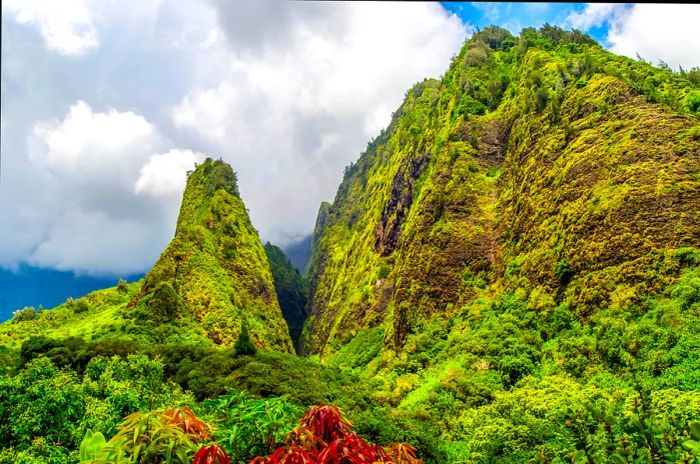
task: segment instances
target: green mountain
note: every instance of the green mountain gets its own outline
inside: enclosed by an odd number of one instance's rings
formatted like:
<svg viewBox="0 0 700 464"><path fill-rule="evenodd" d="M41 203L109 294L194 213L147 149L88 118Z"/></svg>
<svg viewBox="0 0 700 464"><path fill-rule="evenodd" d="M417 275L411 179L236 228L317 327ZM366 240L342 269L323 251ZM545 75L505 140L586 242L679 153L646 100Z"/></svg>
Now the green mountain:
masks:
<svg viewBox="0 0 700 464"><path fill-rule="evenodd" d="M408 335L430 317L448 318L479 297L509 292L525 296L541 309L564 304L581 323L589 320L600 307L632 305L675 280L680 270L672 251L700 244L700 178L700 150L698 142L698 75L684 76L609 53L583 35L547 27L538 32L527 28L519 39L500 28L487 28L468 41L441 80L425 80L411 89L386 130L370 143L358 161L348 167L333 204L320 210L312 259L310 316L302 345L305 352L328 356L365 329L384 327L386 346L400 352Z"/></svg>
<svg viewBox="0 0 700 464"><path fill-rule="evenodd" d="M264 247L269 260L277 296L284 318L287 323L293 343L297 345L306 317L305 311L308 295L308 288L306 283L291 261L280 248L267 242Z"/></svg>
<svg viewBox="0 0 700 464"><path fill-rule="evenodd" d="M440 80L425 80L411 89L389 125L347 169L333 203L321 205L312 242L309 315L301 341L301 352L320 355L324 363L349 368L373 384L376 401L438 438L434 447L417 439L426 458L440 462L651 462L662 454L670 463L692 458L689 422L700 416L700 215L700 70L677 72L611 54L582 34L546 26L538 31L526 28L518 38L499 28L488 28L471 37Z"/></svg>
<svg viewBox="0 0 700 464"><path fill-rule="evenodd" d="M206 332L206 336L218 344L231 345L235 341L243 323L248 323L251 336L259 347L287 351L291 351L291 340L278 303L266 254L239 195L236 177L230 166L222 162L208 159L189 175L174 238L146 277L138 295L129 305L144 312L144 317L167 321L183 316L197 321Z"/></svg>
<svg viewBox="0 0 700 464"><path fill-rule="evenodd" d="M20 344L29 336L62 337L77 336L94 341L113 339L158 343L186 340L196 341L204 346L213 345L234 346L243 325L247 325L251 340L258 348L286 352L293 351L288 329L278 303L267 256L238 193L236 176L230 166L222 162L208 159L189 174L174 238L141 282L128 285L122 283L116 288L94 292L78 300L72 300L52 310L29 317L31 324L5 324L0 327L0 339L3 343Z"/></svg>

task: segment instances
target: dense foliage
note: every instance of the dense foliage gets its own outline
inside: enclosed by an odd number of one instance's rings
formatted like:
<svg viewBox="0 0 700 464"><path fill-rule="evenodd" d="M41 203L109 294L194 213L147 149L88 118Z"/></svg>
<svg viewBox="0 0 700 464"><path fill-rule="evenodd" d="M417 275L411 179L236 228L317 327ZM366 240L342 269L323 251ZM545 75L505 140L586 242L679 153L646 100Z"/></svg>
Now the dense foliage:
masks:
<svg viewBox="0 0 700 464"><path fill-rule="evenodd" d="M165 322L198 324L202 334L217 344L231 345L236 341L243 325L247 324L251 339L257 346L284 351L292 351L291 340L276 297L267 256L238 192L236 175L228 164L208 159L189 174L174 238L145 278L138 294L130 301L131 317L141 322L161 324Z"/></svg>
<svg viewBox="0 0 700 464"><path fill-rule="evenodd" d="M118 357L95 357L88 363L83 375L77 375L74 370L57 368L48 358L42 356L28 362L20 369L0 376L0 435L2 439L1 462L36 462L55 463L76 462L81 442L87 432L97 431L107 436L115 435L123 418L143 410L189 404L194 401L191 395L182 391L178 386L165 379L162 364L143 355L132 355L124 360Z"/></svg>
<svg viewBox="0 0 700 464"><path fill-rule="evenodd" d="M425 80L411 89L389 125L347 170L332 205L321 207L314 236L310 276L310 314L301 345L304 352L329 356L365 329L383 325L388 348L400 350L408 333L433 316L445 317L482 294L537 290L542 300L566 303L582 321L603 306L632 303L674 281L679 267L664 267L669 250L699 246L700 226L695 219L700 201L700 147L695 137L700 121L693 102L700 89L696 74L679 73L609 53L584 35L547 26L538 31L526 28L518 38L499 28L486 28L468 41L441 80Z"/></svg>
<svg viewBox="0 0 700 464"><path fill-rule="evenodd" d="M265 250L270 263L275 289L282 312L289 329L290 335L296 348L306 317L306 306L308 295L308 287L305 280L280 248L268 242L265 245Z"/></svg>

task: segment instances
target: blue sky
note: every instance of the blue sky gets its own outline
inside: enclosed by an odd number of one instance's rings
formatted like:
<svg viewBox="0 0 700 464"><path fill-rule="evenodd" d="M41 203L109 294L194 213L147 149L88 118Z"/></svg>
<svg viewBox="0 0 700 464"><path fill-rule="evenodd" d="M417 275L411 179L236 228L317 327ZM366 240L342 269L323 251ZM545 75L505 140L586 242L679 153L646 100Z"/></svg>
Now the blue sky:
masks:
<svg viewBox="0 0 700 464"><path fill-rule="evenodd" d="M539 27L546 23L566 27L568 18L572 12L584 12L586 4L582 3L524 3L508 2L498 3L476 2L442 2L443 7L447 10L456 13L464 22L480 28L495 24L508 29L515 33L519 32L523 27ZM607 37L608 23L601 26L589 28L586 32L602 44L606 43Z"/></svg>
<svg viewBox="0 0 700 464"><path fill-rule="evenodd" d="M332 200L344 170L389 121L410 86L427 77L439 77L467 38L479 27L498 24L517 34L522 27L552 24L584 30L613 52L686 67L700 66L700 40L695 22L700 15L699 5L613 4L346 2L301 2L278 0L80 0L3 0L2 5L2 49L0 149L2 153L2 178L0 184L0 268L12 273L22 268L25 284L36 268L91 277L99 287L106 279L146 273L172 237L187 170L207 156L225 159L238 173L241 193L261 238L283 246L300 239L311 231L320 202ZM6 274L0 282L0 294L21 291ZM30 304L42 303L40 291Z"/></svg>

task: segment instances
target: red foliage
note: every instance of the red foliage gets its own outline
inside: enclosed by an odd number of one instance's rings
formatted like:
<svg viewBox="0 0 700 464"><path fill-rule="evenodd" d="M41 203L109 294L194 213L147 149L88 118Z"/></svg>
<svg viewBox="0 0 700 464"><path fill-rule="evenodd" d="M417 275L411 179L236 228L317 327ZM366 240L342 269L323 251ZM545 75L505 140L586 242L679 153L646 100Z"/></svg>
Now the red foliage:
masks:
<svg viewBox="0 0 700 464"><path fill-rule="evenodd" d="M298 425L288 433L285 442L290 445L297 445L307 450L318 452L326 446L326 443L319 438L312 430L302 425Z"/></svg>
<svg viewBox="0 0 700 464"><path fill-rule="evenodd" d="M368 443L353 431L351 423L343 417L341 411L334 405L319 405L309 409L301 420L299 425L288 434L286 440L288 445L277 449L269 457L257 457L248 464L367 464L384 463L407 464L423 464L417 457L413 447L404 443L392 443L386 451L379 445Z"/></svg>
<svg viewBox="0 0 700 464"><path fill-rule="evenodd" d="M194 459L192 464L230 464L230 460L224 449L214 444L207 446L202 446L195 455Z"/></svg>
<svg viewBox="0 0 700 464"><path fill-rule="evenodd" d="M342 417L342 414L337 406L331 405L318 405L309 409L300 421L300 425L305 427L312 431L314 435L325 443L329 443L344 436L352 431L352 424L346 419Z"/></svg>
<svg viewBox="0 0 700 464"><path fill-rule="evenodd" d="M267 463L280 464L315 464L317 461L317 457L314 451L307 450L300 446L296 445L290 445L290 446L278 448L268 459Z"/></svg>
<svg viewBox="0 0 700 464"><path fill-rule="evenodd" d="M191 436L197 441L206 440L210 438L211 428L208 424L200 419L188 408L183 408L179 409L170 409L163 412L161 419L165 424L177 425L179 427L187 434Z"/></svg>
<svg viewBox="0 0 700 464"><path fill-rule="evenodd" d="M390 462L401 463L413 463L420 462L417 457L415 448L410 445L406 443L392 443L387 446L386 452L390 459Z"/></svg>
<svg viewBox="0 0 700 464"><path fill-rule="evenodd" d="M359 464L370 463L391 462L386 453L380 446L371 444L365 441L354 432L346 435L333 441L322 451L318 455L318 464Z"/></svg>

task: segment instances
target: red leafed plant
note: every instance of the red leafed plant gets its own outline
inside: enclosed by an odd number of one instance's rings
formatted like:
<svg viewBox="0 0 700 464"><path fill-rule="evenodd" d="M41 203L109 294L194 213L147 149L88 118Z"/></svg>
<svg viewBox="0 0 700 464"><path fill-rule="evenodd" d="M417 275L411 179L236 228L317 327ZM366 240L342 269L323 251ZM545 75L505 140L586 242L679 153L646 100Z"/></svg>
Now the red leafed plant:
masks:
<svg viewBox="0 0 700 464"><path fill-rule="evenodd" d="M312 450L307 450L300 446L293 444L285 447L281 447L276 450L268 457L256 457L248 464L266 464L270 463L281 464L317 464L317 453Z"/></svg>
<svg viewBox="0 0 700 464"><path fill-rule="evenodd" d="M385 462L393 462L388 459L387 454L380 446L368 443L354 432L346 435L333 441L323 450L318 455L318 464L355 464Z"/></svg>
<svg viewBox="0 0 700 464"><path fill-rule="evenodd" d="M288 433L285 440L288 445L293 446L298 446L308 451L312 451L316 453L326 447L326 443L314 433L314 431L303 425L299 425Z"/></svg>
<svg viewBox="0 0 700 464"><path fill-rule="evenodd" d="M368 443L352 430L352 424L342 416L340 409L332 405L319 405L308 409L298 425L286 437L287 446L279 448L267 457L256 457L248 464L365 464L384 463L407 464L423 464L417 457L413 447L404 443L393 443L386 450L379 445Z"/></svg>
<svg viewBox="0 0 700 464"><path fill-rule="evenodd" d="M299 425L308 428L318 438L327 443L343 437L352 431L352 424L346 419L342 417L342 414L338 407L333 405L319 405L309 409L302 418Z"/></svg>
<svg viewBox="0 0 700 464"><path fill-rule="evenodd" d="M409 463L418 462L415 448L410 445L406 443L392 443L387 446L386 451L387 454L391 460L391 462L402 463Z"/></svg>
<svg viewBox="0 0 700 464"><path fill-rule="evenodd" d="M163 412L161 418L162 422L169 425L176 425L181 428L184 432L192 437L197 441L205 440L209 439L211 431L210 425L200 419L188 408L182 408L180 409L170 409Z"/></svg>
<svg viewBox="0 0 700 464"><path fill-rule="evenodd" d="M230 460L223 448L215 444L208 446L202 446L194 456L193 464L230 464Z"/></svg>

